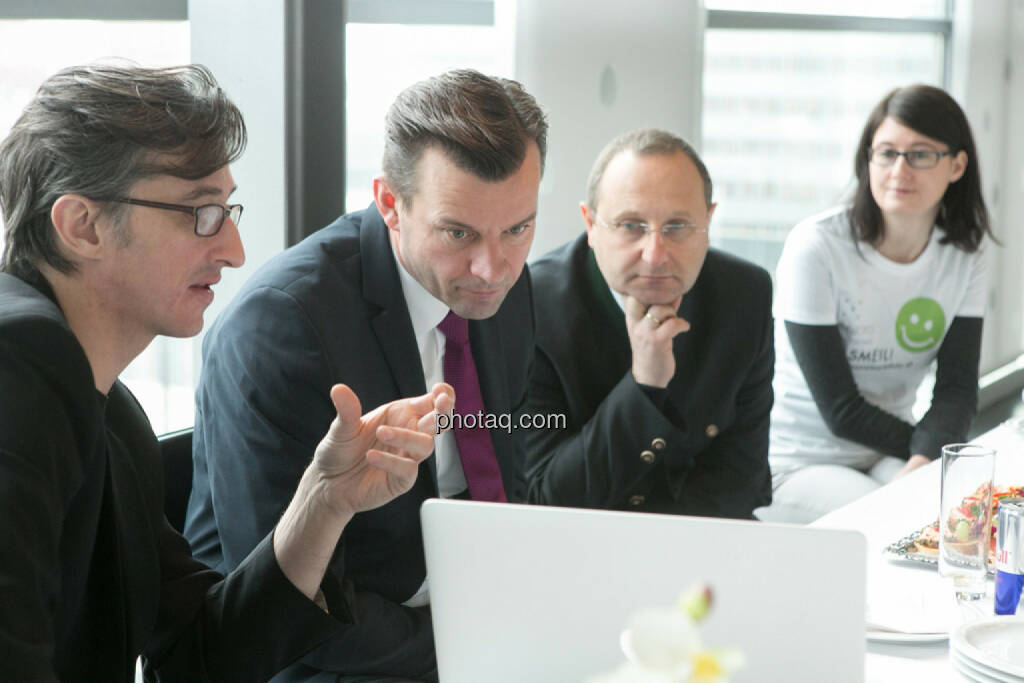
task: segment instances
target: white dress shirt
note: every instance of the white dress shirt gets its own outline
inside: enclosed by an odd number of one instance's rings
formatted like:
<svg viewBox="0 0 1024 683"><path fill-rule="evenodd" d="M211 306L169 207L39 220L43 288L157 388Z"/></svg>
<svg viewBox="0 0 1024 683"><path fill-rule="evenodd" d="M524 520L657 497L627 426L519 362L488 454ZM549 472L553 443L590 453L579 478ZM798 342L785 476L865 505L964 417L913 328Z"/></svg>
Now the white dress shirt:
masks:
<svg viewBox="0 0 1024 683"><path fill-rule="evenodd" d="M395 255L396 265L419 352L427 391L436 383L444 381L443 361L446 339L437 326L449 313L448 306L437 299L409 274ZM434 437L435 446L434 455L437 473L438 492L441 497L450 497L465 490L467 486L453 434L451 430ZM428 582L426 580L414 596L403 604L410 606L420 606L429 604Z"/></svg>
<svg viewBox="0 0 1024 683"><path fill-rule="evenodd" d="M624 296L609 286L609 289L614 299L619 306L625 315Z"/></svg>

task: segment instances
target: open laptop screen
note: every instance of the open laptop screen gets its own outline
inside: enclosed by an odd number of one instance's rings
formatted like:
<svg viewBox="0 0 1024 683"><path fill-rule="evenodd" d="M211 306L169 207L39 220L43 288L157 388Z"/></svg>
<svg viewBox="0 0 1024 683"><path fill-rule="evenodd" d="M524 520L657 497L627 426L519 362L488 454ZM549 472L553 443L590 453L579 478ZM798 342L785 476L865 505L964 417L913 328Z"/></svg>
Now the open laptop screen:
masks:
<svg viewBox="0 0 1024 683"><path fill-rule="evenodd" d="M430 499L421 509L440 680L444 683L583 681L590 675L614 669L624 661L618 642L630 614L643 607L671 607L682 591L697 582L708 582L716 594L712 611L700 628L705 645L737 647L746 655L747 665L733 677L733 681L864 681L865 539L857 532L717 519Z"/></svg>

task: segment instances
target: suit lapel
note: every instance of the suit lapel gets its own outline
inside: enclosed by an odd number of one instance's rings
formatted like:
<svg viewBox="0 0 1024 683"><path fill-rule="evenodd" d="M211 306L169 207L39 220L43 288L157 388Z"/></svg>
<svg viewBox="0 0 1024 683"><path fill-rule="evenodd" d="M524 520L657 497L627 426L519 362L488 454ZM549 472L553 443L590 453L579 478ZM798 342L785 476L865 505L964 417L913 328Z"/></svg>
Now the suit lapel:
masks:
<svg viewBox="0 0 1024 683"><path fill-rule="evenodd" d="M388 235L388 228L375 208L371 207L364 215L360 230L360 242L363 282L363 299L378 309L370 317L370 322L380 350L385 359L400 397L413 397L426 392L421 360ZM436 483L436 458L427 458L432 481Z"/></svg>
<svg viewBox="0 0 1024 683"><path fill-rule="evenodd" d="M592 250L586 243L585 236L580 247L586 251L581 255L584 260L583 269L587 284L585 295L586 301L579 312L581 323L578 329L584 332L584 336L578 338L585 339L597 333L598 337L591 346L593 354L603 356L603 367L625 370L631 366L632 352L626 328L624 312L614 298L608 285L600 271Z"/></svg>

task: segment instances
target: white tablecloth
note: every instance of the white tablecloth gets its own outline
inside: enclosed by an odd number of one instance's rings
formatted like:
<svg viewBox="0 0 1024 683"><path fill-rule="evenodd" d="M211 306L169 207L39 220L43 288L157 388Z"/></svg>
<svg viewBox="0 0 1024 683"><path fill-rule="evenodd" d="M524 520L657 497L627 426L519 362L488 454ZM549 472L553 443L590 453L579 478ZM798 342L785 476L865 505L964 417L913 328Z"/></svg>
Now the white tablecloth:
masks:
<svg viewBox="0 0 1024 683"><path fill-rule="evenodd" d="M975 604L957 604L950 583L940 577L934 567L892 562L883 556L883 550L894 541L936 520L939 508L941 464L937 460L816 521L812 526L858 530L867 537L867 617L869 624L876 623L909 630L949 630L966 621L992 615L992 590L990 581L988 598ZM948 642L912 644L868 641L864 676L868 683L916 680L944 682L962 680L949 663ZM1003 425L979 437L975 442L997 448L995 485L1024 485L1024 442L1007 426Z"/></svg>

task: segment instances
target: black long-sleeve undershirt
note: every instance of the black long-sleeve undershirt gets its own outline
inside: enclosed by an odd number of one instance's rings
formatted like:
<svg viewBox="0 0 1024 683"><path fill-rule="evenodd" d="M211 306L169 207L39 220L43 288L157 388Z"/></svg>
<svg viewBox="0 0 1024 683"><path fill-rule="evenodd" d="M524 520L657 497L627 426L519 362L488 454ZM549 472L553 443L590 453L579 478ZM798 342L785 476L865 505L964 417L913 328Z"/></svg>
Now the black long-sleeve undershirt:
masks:
<svg viewBox="0 0 1024 683"><path fill-rule="evenodd" d="M868 402L861 394L854 380L837 325L807 325L785 321L785 328L796 358L816 405L826 424L834 435L860 443L882 453L905 459L916 453L934 459L940 455L942 445L966 440L967 432L977 410L978 365L981 345L982 317L955 317L938 351L936 380L930 409L915 426Z"/></svg>

